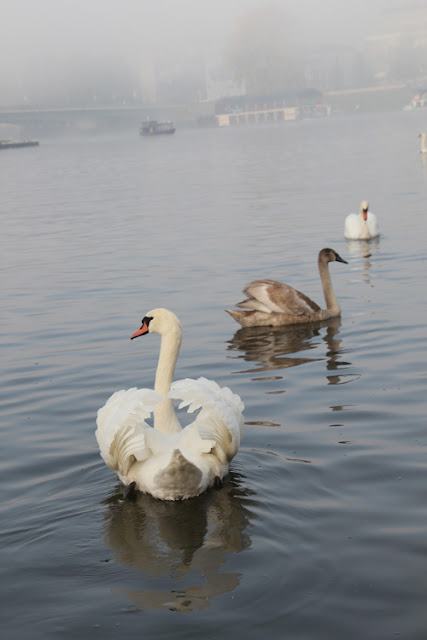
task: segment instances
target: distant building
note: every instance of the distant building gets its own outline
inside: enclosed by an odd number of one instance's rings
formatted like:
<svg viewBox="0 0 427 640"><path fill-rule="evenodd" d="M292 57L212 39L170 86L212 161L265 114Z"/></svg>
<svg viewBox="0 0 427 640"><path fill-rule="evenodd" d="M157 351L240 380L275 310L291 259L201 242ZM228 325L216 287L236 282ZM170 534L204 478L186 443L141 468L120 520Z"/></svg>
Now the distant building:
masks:
<svg viewBox="0 0 427 640"><path fill-rule="evenodd" d="M330 108L323 103L323 93L314 89L304 89L299 91L293 90L271 94L243 95L224 98L215 103L215 114L218 126L222 127L234 125L268 122L279 122L304 118L324 117L330 115Z"/></svg>
<svg viewBox="0 0 427 640"><path fill-rule="evenodd" d="M231 74L220 62L206 65L206 99L209 101L214 101L233 96L240 96L246 94L246 90L244 82L240 83L235 82Z"/></svg>
<svg viewBox="0 0 427 640"><path fill-rule="evenodd" d="M324 45L312 50L307 57L306 63L305 78L306 86L313 86L325 91L343 90L356 87L367 86L372 83L372 74L363 47L359 49L352 46L342 45Z"/></svg>
<svg viewBox="0 0 427 640"><path fill-rule="evenodd" d="M366 38L366 46L370 60L374 70L374 75L377 80L385 83L403 81L413 85L420 85L427 84L427 5L425 0L397 0L387 4L382 15L378 34Z"/></svg>

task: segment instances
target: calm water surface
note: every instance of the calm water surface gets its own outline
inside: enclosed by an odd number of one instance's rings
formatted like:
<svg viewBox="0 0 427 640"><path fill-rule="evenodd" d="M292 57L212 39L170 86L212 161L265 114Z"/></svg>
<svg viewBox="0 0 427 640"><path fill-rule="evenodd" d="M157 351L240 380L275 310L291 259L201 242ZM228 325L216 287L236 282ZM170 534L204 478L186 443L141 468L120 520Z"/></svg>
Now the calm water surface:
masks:
<svg viewBox="0 0 427 640"><path fill-rule="evenodd" d="M3 360L1 379L1 498L2 638L12 639L145 637L150 638L288 638L292 640L382 640L396 637L424 640L427 632L426 382L426 231L427 163L419 152L418 133L427 126L427 113L400 113L223 130L178 130L174 137L142 140L136 133L42 141L40 147L3 152L0 157L1 203L1 296L0 337ZM96 412L113 391L137 385L152 387L159 346L156 335L133 343L128 340L147 310L166 305L179 315L185 332L176 377L206 375L240 394L246 405L243 443L223 489L182 503L162 503L142 494L134 503L121 503L121 485L100 458L94 436ZM254 276L285 280L323 304L316 263L318 250L330 245L350 263L331 265L332 279L343 310L342 318L314 326L242 330L223 310L243 298L241 290ZM382 237L368 246L343 240L344 215L358 210L361 199L368 199L381 224Z"/></svg>

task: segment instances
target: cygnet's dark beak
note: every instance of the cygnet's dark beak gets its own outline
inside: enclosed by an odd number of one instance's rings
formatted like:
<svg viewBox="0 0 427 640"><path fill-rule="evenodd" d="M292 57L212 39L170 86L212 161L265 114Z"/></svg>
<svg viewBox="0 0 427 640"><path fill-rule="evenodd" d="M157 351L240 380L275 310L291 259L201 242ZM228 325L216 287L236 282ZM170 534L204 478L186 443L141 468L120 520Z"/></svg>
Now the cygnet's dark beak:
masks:
<svg viewBox="0 0 427 640"><path fill-rule="evenodd" d="M335 257L336 261L341 262L347 264L349 263L343 259L338 253L335 253Z"/></svg>

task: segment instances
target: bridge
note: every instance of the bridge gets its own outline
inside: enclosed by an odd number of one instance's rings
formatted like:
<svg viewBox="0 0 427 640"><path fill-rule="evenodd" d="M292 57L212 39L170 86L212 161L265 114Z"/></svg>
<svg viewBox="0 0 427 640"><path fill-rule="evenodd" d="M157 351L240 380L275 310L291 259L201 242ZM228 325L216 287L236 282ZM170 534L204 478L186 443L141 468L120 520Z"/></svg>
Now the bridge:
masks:
<svg viewBox="0 0 427 640"><path fill-rule="evenodd" d="M10 109L0 108L0 139L3 131L7 126L18 127L24 136L38 136L41 132L45 134L53 134L61 132L86 132L105 131L117 129L133 129L138 130L142 121L152 119L161 120L170 120L182 124L190 124L195 122L200 116L213 114L213 105L209 103L196 103L192 104L172 105L93 106L83 107L41 108L34 107Z"/></svg>

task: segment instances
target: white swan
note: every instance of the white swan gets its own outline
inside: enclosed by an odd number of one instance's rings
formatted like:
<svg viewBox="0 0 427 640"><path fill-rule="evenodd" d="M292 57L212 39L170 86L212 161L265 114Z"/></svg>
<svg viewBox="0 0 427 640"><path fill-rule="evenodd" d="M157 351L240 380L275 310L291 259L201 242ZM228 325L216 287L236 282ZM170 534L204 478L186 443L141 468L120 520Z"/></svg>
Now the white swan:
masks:
<svg viewBox="0 0 427 640"><path fill-rule="evenodd" d="M318 266L327 309L322 309L313 301L309 297L290 286L270 279L256 280L250 283L243 291L249 298L237 304L238 307L249 309L249 311L225 310L238 322L244 327L257 326L278 326L323 320L339 316L341 312L332 284L328 266L329 262L337 261L347 264L333 249L325 248L318 253Z"/></svg>
<svg viewBox="0 0 427 640"><path fill-rule="evenodd" d="M197 496L211 486L221 487L223 477L228 473L229 463L239 450L243 420L242 413L244 406L239 396L233 394L228 387L220 388L216 382L201 377L197 380L185 379L172 383L176 362L181 344L182 332L181 325L175 314L166 309L154 309L145 315L140 329L132 335L131 339L149 333L158 333L162 337L155 381L155 390L134 388L115 392L98 412L96 436L102 457L106 463L131 490L137 489L162 500L177 500ZM182 399L180 407L188 406L189 413L202 408L194 422L182 428L175 413L173 399ZM154 411L154 429L144 421Z"/></svg>
<svg viewBox="0 0 427 640"><path fill-rule="evenodd" d="M421 138L421 148L420 152L423 153L427 153L426 140L426 134L425 132L421 132L418 137Z"/></svg>
<svg viewBox="0 0 427 640"><path fill-rule="evenodd" d="M379 236L379 227L376 215L370 212L369 211L369 203L366 201L362 201L360 208L359 214L349 214L345 219L345 223L344 234L347 239L360 239L364 240L377 237Z"/></svg>

